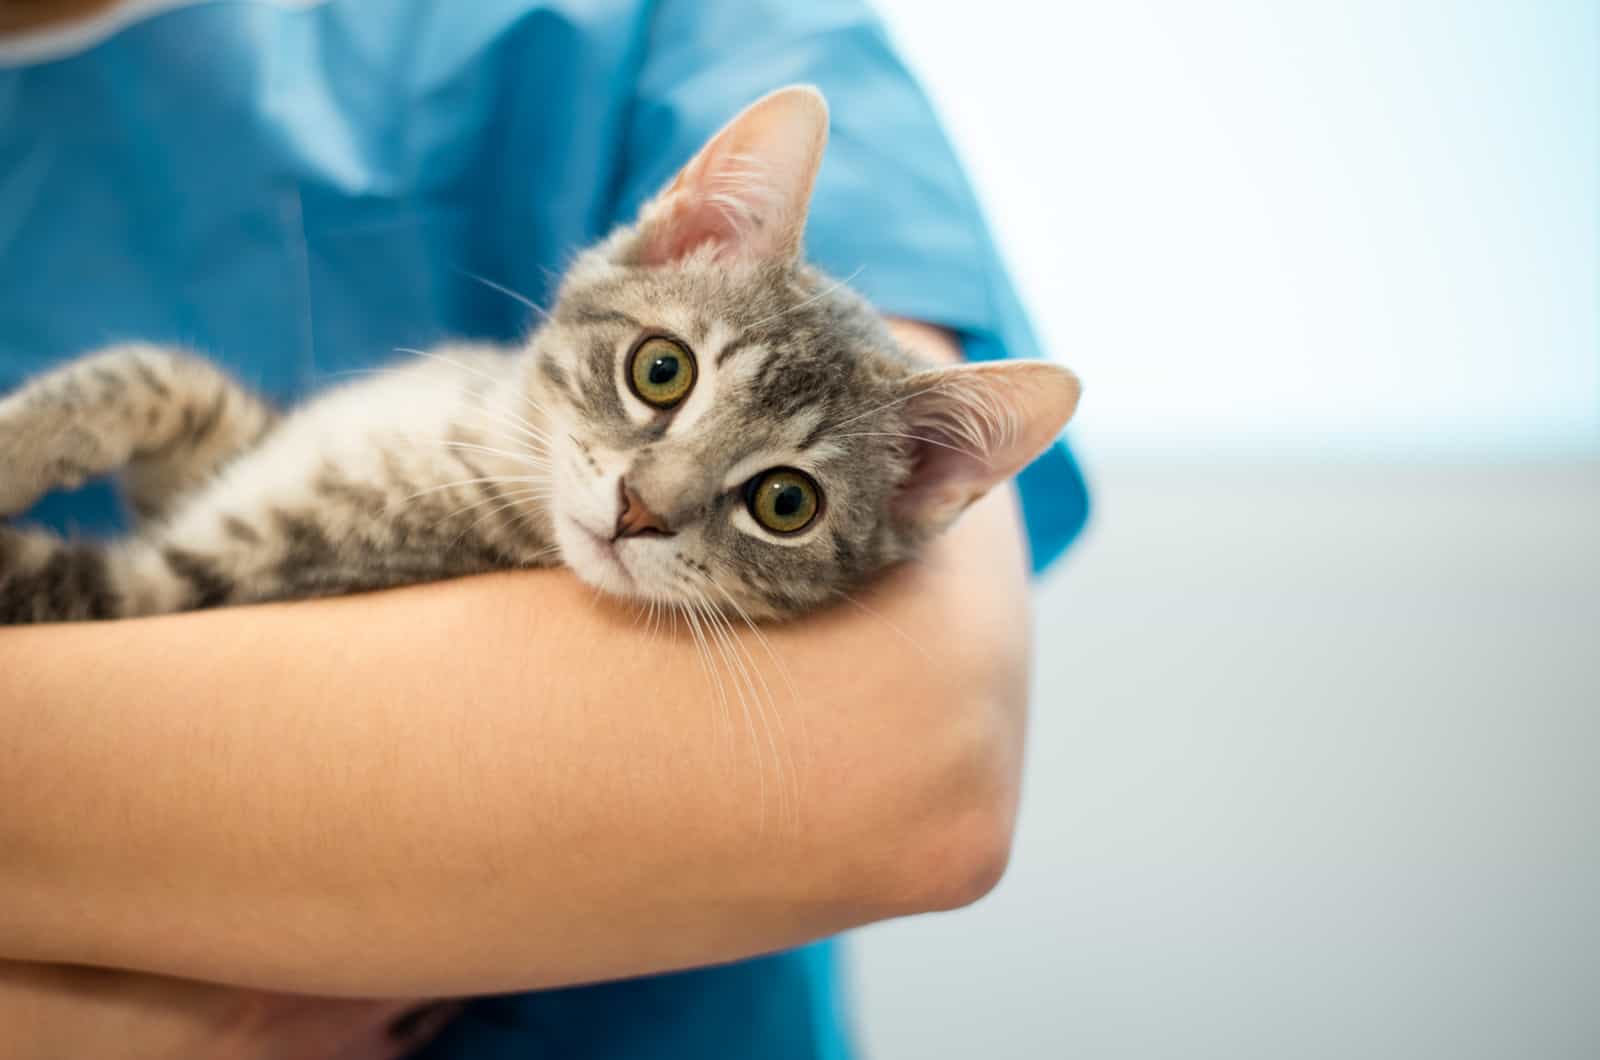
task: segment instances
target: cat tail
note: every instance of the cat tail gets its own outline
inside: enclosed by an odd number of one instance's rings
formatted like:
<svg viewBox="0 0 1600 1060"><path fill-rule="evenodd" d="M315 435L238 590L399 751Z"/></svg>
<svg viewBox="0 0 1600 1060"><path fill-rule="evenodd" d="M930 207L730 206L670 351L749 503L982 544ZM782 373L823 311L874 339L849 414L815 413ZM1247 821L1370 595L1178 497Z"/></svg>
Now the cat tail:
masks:
<svg viewBox="0 0 1600 1060"><path fill-rule="evenodd" d="M119 544L86 540L67 541L48 531L0 525L0 625L108 619L130 614L131 555Z"/></svg>

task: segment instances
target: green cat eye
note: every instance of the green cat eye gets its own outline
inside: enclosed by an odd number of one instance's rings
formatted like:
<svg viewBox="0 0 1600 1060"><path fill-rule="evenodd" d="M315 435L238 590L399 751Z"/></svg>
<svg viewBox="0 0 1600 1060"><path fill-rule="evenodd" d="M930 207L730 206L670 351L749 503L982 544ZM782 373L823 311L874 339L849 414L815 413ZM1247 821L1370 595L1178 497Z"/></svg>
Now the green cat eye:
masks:
<svg viewBox="0 0 1600 1060"><path fill-rule="evenodd" d="M745 494L746 506L752 517L765 528L777 534L792 534L803 530L813 522L821 508L821 491L812 478L801 471L790 468L775 468L760 473L747 483Z"/></svg>
<svg viewBox="0 0 1600 1060"><path fill-rule="evenodd" d="M638 343L632 352L627 367L627 377L633 393L648 405L661 410L671 409L683 401L691 391L696 380L697 366L692 352L682 343L664 336L650 336Z"/></svg>

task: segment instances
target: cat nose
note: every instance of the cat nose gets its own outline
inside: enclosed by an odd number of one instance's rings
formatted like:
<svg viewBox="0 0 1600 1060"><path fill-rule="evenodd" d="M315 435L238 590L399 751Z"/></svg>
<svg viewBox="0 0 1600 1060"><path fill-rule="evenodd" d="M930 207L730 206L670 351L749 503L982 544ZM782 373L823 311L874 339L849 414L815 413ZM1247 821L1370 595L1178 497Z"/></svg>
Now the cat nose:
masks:
<svg viewBox="0 0 1600 1060"><path fill-rule="evenodd" d="M624 477L619 479L619 490L620 508L615 526L613 541L626 537L650 534L661 536L672 536L674 532L669 527L664 519L649 508L639 496L628 485Z"/></svg>

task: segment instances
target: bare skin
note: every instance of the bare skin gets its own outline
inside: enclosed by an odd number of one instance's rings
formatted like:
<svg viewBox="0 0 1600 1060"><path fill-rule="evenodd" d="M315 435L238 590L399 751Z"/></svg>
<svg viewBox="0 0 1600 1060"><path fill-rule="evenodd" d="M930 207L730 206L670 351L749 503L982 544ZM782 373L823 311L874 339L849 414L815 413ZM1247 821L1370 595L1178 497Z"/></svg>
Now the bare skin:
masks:
<svg viewBox="0 0 1600 1060"><path fill-rule="evenodd" d="M874 919L966 904L988 890L1004 868L1015 811L1026 699L1026 561L1013 498L1005 491L979 503L931 553L830 614L763 632L781 667L751 632L734 632L772 692L764 728L749 727L712 689L686 641L646 634L627 608L609 605L564 572L495 576L360 597L122 622L0 630L0 850L0 954L16 960L110 966L250 987L243 992L126 974L90 992L63 990L60 969L12 964L0 982L0 1027L82 1032L89 1051L109 1005L123 1042L143 1009L169 1034L173 1015L202 1036L245 1004L277 1014L252 1025L263 1049L308 1019L351 1028L397 1012L362 1002L261 1001L261 990L364 997L428 997L562 985L733 959L811 940ZM951 357L954 344L932 329L901 325L902 335ZM28 1043L0 1041L9 1057ZM9 1018L24 1004L36 1019Z"/></svg>

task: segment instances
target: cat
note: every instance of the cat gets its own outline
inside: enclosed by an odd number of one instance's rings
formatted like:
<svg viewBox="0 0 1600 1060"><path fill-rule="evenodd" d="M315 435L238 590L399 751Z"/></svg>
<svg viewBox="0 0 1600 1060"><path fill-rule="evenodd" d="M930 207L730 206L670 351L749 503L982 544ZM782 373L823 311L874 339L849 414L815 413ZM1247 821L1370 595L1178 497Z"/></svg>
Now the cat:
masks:
<svg viewBox="0 0 1600 1060"><path fill-rule="evenodd" d="M821 607L917 551L978 497L1019 471L1053 441L1076 408L1080 387L1069 370L1041 361L934 367L902 348L864 299L803 261L802 233L829 126L826 102L814 87L793 85L754 102L714 136L636 218L575 258L543 320L519 349L449 344L387 371L346 383L281 414L202 357L138 342L114 346L49 371L0 401L0 516L22 513L45 492L116 472L137 528L122 541L64 540L48 532L0 523L0 623L106 619L364 591L497 570L564 564L601 592L642 602L709 607L763 620L787 619Z"/></svg>

